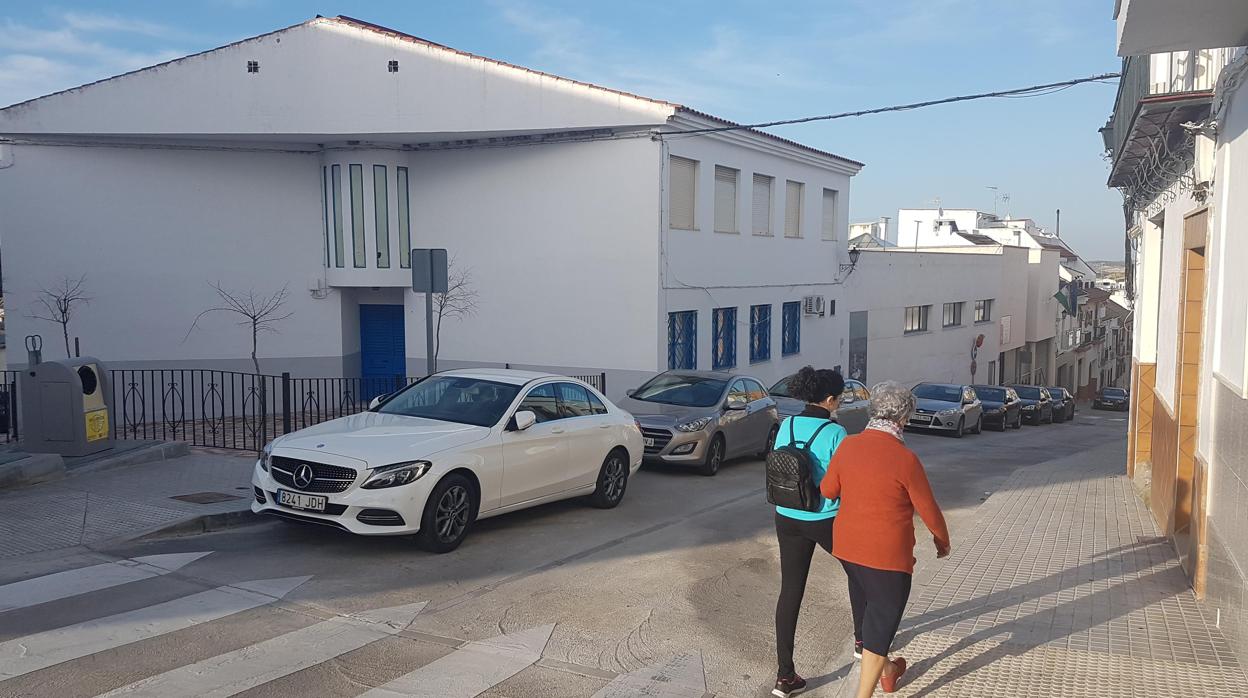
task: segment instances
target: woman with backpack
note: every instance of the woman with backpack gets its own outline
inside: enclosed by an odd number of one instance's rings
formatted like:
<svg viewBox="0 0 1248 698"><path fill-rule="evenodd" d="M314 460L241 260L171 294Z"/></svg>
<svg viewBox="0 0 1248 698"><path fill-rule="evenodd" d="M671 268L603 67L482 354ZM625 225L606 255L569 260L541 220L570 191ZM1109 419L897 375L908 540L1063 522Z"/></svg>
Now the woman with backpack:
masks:
<svg viewBox="0 0 1248 698"><path fill-rule="evenodd" d="M820 487L823 497L845 499L838 513L838 533L833 551L846 572L855 627L862 647L861 672L856 697L870 698L878 681L885 693L895 692L907 666L904 658L887 658L909 597L914 565L915 530L913 520L916 511L932 534L937 557L948 556L951 544L948 528L918 457L904 445L904 428L916 404L910 389L889 380L872 388L869 407L871 419L865 431L846 440L829 465Z"/></svg>
<svg viewBox="0 0 1248 698"><path fill-rule="evenodd" d="M781 563L781 588L775 614L778 675L773 694L779 698L787 698L805 690L807 682L796 673L793 658L796 627L814 550L816 545L832 553L833 525L839 506L839 500L821 498L818 489L832 455L846 435L845 429L835 422L835 414L845 383L838 371L808 367L800 370L789 382L790 395L808 403L803 413L782 422L768 462L768 500L776 504L775 524Z"/></svg>

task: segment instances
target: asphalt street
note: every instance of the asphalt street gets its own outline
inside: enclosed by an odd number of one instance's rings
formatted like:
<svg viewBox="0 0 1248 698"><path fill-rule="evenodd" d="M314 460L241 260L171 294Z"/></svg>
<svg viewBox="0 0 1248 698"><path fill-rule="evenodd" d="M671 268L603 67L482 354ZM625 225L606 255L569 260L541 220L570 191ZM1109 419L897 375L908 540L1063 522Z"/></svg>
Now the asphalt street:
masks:
<svg viewBox="0 0 1248 698"><path fill-rule="evenodd" d="M441 556L421 552L406 538L360 538L333 529L275 521L212 534L130 544L101 552L15 560L0 571L0 696L178 695L319 696L406 695L527 697L765 695L774 681L773 610L779 582L772 513L763 497L760 461L729 462L714 479L683 471L645 468L633 478L622 506L602 512L577 501L560 503L480 522L461 549ZM1126 415L1084 410L1075 422L955 438L924 434L909 434L906 441L921 457L951 526L955 549L978 505L1016 469L1060 458L1125 437ZM843 574L833 559L817 552L799 632L797 666L804 675L825 678L849 652L851 624ZM918 583L937 564L927 536L920 531Z"/></svg>

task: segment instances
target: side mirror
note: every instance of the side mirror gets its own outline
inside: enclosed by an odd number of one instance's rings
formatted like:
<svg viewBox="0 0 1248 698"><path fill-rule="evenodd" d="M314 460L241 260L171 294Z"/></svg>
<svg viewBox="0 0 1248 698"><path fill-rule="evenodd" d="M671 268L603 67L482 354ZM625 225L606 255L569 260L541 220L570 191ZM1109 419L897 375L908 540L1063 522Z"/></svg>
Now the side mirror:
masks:
<svg viewBox="0 0 1248 698"><path fill-rule="evenodd" d="M727 401L726 405L726 409L734 411L742 410L746 409L748 403L746 398L742 396L730 396Z"/></svg>
<svg viewBox="0 0 1248 698"><path fill-rule="evenodd" d="M536 415L531 411L526 410L516 412L512 419L512 431L525 431L537 423Z"/></svg>
<svg viewBox="0 0 1248 698"><path fill-rule="evenodd" d="M370 402L368 408L369 411L372 411L379 407L384 400L388 397L388 393L374 397Z"/></svg>

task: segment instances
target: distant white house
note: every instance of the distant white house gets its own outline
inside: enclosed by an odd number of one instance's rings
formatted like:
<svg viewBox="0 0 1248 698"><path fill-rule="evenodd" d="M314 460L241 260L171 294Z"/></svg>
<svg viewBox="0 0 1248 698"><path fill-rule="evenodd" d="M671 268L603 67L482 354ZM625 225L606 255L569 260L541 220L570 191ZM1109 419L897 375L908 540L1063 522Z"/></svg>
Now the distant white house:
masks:
<svg viewBox="0 0 1248 698"><path fill-rule="evenodd" d="M613 394L666 367L737 368L769 381L807 364L843 364L846 320L835 312L845 254L850 180L862 164L765 133L741 128L670 139L671 132L735 126L690 108L525 69L346 17L316 18L301 24L0 110L0 222L11 335L52 334L54 327L28 318L39 288L84 275L91 302L70 325L86 352L127 367L194 366L249 370L250 333L224 313L193 319L219 302L210 284L266 296L286 287L288 318L260 340L261 371L330 376L417 374L424 370L424 298L410 291L409 249L444 246L478 291L478 312L443 328L442 367L502 364L578 373L606 371Z"/></svg>

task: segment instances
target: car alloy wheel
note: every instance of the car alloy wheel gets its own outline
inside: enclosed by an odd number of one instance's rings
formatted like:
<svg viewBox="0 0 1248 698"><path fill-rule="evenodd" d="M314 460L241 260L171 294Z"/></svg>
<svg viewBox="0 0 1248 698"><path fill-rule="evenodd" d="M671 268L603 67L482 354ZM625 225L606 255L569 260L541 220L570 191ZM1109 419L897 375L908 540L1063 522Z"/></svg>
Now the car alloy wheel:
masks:
<svg viewBox="0 0 1248 698"><path fill-rule="evenodd" d="M455 472L445 478L435 486L426 503L422 518L418 541L421 547L431 552L444 553L454 550L462 543L476 515L476 500L475 490L469 479Z"/></svg>
<svg viewBox="0 0 1248 698"><path fill-rule="evenodd" d="M983 419L982 414L977 421L976 426L973 432L975 434L981 434L983 430Z"/></svg>
<svg viewBox="0 0 1248 698"><path fill-rule="evenodd" d="M609 454L601 467L596 488L591 500L595 507L604 509L616 507L622 500L626 490L629 471L626 457L617 450Z"/></svg>
<svg viewBox="0 0 1248 698"><path fill-rule="evenodd" d="M965 430L965 417L960 417L954 436L956 438L962 438L964 434Z"/></svg>
<svg viewBox="0 0 1248 698"><path fill-rule="evenodd" d="M758 455L760 458L765 457L768 452L774 449L774 445L778 436L779 430L779 425L773 425L770 430L762 451L760 451Z"/></svg>
<svg viewBox="0 0 1248 698"><path fill-rule="evenodd" d="M722 435L715 435L709 446L705 460L699 470L700 474L704 476L712 476L716 475L723 461L725 447Z"/></svg>

